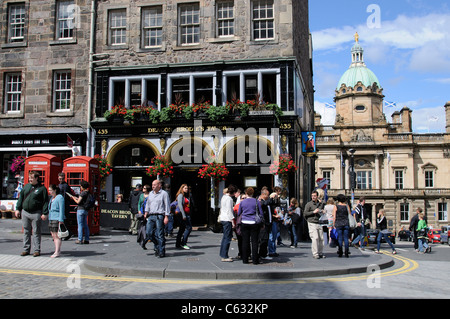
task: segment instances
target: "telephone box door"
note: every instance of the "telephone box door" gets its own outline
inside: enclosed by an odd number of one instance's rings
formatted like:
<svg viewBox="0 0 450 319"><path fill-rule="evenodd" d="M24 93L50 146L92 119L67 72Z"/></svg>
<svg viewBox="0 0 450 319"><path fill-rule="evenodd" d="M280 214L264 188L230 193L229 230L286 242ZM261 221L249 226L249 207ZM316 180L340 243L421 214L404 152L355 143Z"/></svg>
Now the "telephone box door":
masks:
<svg viewBox="0 0 450 319"><path fill-rule="evenodd" d="M76 156L64 160L63 170L66 176L66 182L78 196L81 192L81 181L85 180L90 184L89 192L94 195L96 202L95 208L90 209L88 215L88 223L90 235L94 235L99 234L100 228L100 210L99 203L100 187L99 164L97 160L93 158L85 156ZM74 236L78 232L76 211L77 205L74 201L71 201L69 219L67 222L67 226Z"/></svg>

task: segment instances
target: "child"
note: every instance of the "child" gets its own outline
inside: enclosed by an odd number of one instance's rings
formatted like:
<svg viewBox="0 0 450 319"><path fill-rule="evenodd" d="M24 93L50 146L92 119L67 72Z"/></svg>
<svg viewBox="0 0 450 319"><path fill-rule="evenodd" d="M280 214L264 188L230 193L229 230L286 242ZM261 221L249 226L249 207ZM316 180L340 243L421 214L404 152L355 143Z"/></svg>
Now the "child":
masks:
<svg viewBox="0 0 450 319"><path fill-rule="evenodd" d="M419 220L417 228L417 232L419 247L419 253L423 254L427 252L431 251L431 249L428 244L427 242L427 238L426 234L427 226L426 222L424 218L424 213L422 212L417 216L419 216ZM425 252L424 250L425 247Z"/></svg>

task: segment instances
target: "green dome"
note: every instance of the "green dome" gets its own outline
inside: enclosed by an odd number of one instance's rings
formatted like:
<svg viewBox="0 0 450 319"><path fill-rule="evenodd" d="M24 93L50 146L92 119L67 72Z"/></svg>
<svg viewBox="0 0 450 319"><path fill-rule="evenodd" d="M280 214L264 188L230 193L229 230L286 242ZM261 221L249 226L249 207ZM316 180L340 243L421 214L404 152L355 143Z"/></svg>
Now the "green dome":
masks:
<svg viewBox="0 0 450 319"><path fill-rule="evenodd" d="M337 89L338 91L343 83L348 87L353 87L360 81L364 86L368 87L375 83L376 83L378 87L381 87L379 83L378 79L374 73L369 69L365 66L351 66L342 76L338 84Z"/></svg>
<svg viewBox="0 0 450 319"><path fill-rule="evenodd" d="M357 33L355 35L355 43L351 50L352 62L349 68L342 76L338 84L337 89L338 91L343 83L348 87L353 87L359 82L360 82L367 87L371 86L375 83L378 87L382 88L375 74L365 65L363 57L364 50L358 41L359 37Z"/></svg>

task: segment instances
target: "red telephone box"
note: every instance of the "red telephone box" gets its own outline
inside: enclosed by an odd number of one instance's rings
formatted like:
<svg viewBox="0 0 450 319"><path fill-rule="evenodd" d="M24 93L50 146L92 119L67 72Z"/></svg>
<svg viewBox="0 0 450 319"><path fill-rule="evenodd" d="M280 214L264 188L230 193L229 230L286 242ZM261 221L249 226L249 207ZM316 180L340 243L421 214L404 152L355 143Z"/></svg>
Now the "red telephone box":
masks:
<svg viewBox="0 0 450 319"><path fill-rule="evenodd" d="M89 231L91 235L99 234L100 228L100 208L98 204L100 203L99 199L100 191L100 179L99 164L97 160L93 158L85 156L78 156L74 157L68 158L63 162L63 171L66 176L66 181L76 194L81 194L81 181L86 180L90 185L89 191L95 196L97 205L88 212L88 221ZM77 234L77 223L76 210L77 204L71 200L69 219L67 222L67 226L73 234Z"/></svg>
<svg viewBox="0 0 450 319"><path fill-rule="evenodd" d="M49 154L37 154L28 157L25 161L24 176L24 184L27 184L29 180L29 173L33 171L39 172L41 177L40 178L41 183L48 189L50 184L54 184L58 185L58 175L62 170L62 161L59 157Z"/></svg>

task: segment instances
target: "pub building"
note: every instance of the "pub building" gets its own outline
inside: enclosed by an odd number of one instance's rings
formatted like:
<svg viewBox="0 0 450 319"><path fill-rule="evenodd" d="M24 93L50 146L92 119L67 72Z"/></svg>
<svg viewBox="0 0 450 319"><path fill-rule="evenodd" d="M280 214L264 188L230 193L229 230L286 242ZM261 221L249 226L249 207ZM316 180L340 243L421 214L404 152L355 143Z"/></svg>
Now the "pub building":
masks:
<svg viewBox="0 0 450 319"><path fill-rule="evenodd" d="M232 183L242 190L251 185L259 192L262 186L287 188L290 197L296 197L303 204L313 186L314 158L303 156L301 152L301 132L314 130L310 32L308 26L308 2L304 1L253 0L249 1L173 1L162 3L158 1L111 1L98 3L97 20L96 57L102 61L94 68L95 80L95 117L91 123L95 144L93 153L105 156L113 168L113 173L106 178L102 194L110 203L119 192L127 199L135 184L150 184L156 177L147 175L146 170L154 156L163 155L173 162L173 177L162 179L169 186L172 200L182 183L191 186L197 211L192 216L193 225L212 225L217 221L218 206L224 188ZM198 169L212 157L225 165L230 173L224 182L199 178ZM284 176L270 174L269 167L282 154L290 154L299 168L295 173ZM130 110L147 108L146 116L130 116ZM110 115L121 109L126 115L121 117Z"/></svg>

